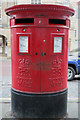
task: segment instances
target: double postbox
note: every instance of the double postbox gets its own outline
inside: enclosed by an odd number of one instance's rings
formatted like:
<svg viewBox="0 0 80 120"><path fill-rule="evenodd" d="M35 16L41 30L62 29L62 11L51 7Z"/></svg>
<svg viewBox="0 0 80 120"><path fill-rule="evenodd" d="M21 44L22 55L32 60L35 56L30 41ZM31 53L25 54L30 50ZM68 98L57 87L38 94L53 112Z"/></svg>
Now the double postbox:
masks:
<svg viewBox="0 0 80 120"><path fill-rule="evenodd" d="M74 15L74 10L70 8L64 6L54 5L17 5L6 9L6 14L10 16L11 38L11 51L12 73L12 112L17 116L23 118L21 117L33 118L40 117L57 118L66 115L67 109L67 80L68 58L68 32L70 25L69 15L70 16Z"/></svg>

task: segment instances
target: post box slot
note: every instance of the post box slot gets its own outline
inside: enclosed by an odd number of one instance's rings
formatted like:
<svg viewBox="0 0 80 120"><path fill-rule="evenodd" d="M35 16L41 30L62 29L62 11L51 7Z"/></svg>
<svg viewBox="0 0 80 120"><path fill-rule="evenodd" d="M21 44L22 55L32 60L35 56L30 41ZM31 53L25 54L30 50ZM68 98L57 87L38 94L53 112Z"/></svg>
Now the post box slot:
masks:
<svg viewBox="0 0 80 120"><path fill-rule="evenodd" d="M34 22L34 18L25 18L21 19L17 19L15 20L15 24L22 24L20 23L29 24L33 24Z"/></svg>
<svg viewBox="0 0 80 120"><path fill-rule="evenodd" d="M66 25L66 20L56 19L49 19L49 24L57 24Z"/></svg>

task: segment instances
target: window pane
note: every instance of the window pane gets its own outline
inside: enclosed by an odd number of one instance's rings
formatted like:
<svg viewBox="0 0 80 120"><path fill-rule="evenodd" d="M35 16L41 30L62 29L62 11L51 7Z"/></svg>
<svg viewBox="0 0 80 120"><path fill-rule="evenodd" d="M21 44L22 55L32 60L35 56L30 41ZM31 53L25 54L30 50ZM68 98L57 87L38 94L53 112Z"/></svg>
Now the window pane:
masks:
<svg viewBox="0 0 80 120"><path fill-rule="evenodd" d="M31 0L31 4L34 4L34 0Z"/></svg>
<svg viewBox="0 0 80 120"><path fill-rule="evenodd" d="M26 53L28 53L28 36L19 36L19 52Z"/></svg>
<svg viewBox="0 0 80 120"><path fill-rule="evenodd" d="M41 4L41 0L31 0L31 4Z"/></svg>
<svg viewBox="0 0 80 120"><path fill-rule="evenodd" d="M62 51L62 37L54 37L54 53L61 53Z"/></svg>

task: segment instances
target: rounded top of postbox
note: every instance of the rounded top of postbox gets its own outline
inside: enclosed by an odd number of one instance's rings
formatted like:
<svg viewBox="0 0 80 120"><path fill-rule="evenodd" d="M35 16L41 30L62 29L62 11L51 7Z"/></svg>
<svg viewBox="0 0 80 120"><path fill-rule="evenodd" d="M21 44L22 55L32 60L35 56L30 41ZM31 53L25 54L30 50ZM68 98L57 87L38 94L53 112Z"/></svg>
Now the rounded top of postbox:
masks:
<svg viewBox="0 0 80 120"><path fill-rule="evenodd" d="M5 9L6 14L10 16L20 17L29 16L55 16L55 17L57 16L64 17L62 16L66 17L73 16L75 11L71 8L64 6L59 5L55 5L41 4L26 4L22 5L16 5Z"/></svg>

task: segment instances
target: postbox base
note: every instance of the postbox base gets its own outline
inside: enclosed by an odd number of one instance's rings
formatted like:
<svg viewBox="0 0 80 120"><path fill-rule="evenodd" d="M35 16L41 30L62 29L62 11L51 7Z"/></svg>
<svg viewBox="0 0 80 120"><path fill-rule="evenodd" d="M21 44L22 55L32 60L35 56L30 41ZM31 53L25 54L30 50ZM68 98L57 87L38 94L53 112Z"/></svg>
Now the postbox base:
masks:
<svg viewBox="0 0 80 120"><path fill-rule="evenodd" d="M19 118L60 118L66 115L67 111L67 90L65 90L65 91L52 94L28 94L19 92L12 90L12 99L11 97L12 101L11 100L12 104L12 112L14 115L15 116Z"/></svg>

